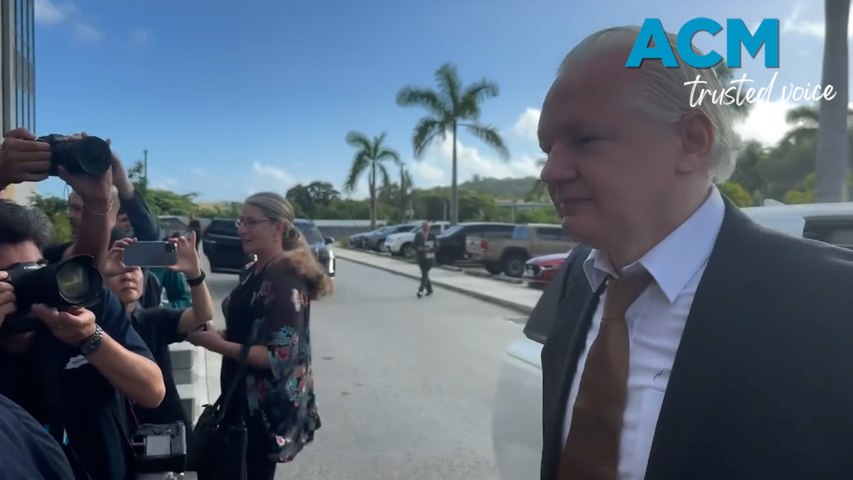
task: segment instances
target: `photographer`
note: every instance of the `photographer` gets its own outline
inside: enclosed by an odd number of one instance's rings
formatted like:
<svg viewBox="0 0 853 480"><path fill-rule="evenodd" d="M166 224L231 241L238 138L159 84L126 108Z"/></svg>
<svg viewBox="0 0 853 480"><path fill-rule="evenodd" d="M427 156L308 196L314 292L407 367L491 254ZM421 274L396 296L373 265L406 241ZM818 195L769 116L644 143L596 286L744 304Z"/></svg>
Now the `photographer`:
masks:
<svg viewBox="0 0 853 480"><path fill-rule="evenodd" d="M185 341L187 334L198 329L213 319L213 303L201 269L198 254L194 247L193 232L190 238L180 237L172 240L177 246L177 263L168 268L172 271L181 272L189 278L192 294L192 308L181 309L169 308L142 308L139 301L144 291L143 273L139 267L126 267L123 262L125 249L136 240L128 238L116 242L109 253L102 272L107 286L117 295L131 316L132 324L152 353L163 374L166 390L164 401L154 409L134 405L134 412L140 424L167 424L175 422L183 422L186 428L188 450L192 442L192 422L188 419L182 406L173 377L169 344Z"/></svg>
<svg viewBox="0 0 853 480"><path fill-rule="evenodd" d="M85 471L94 480L116 480L126 478L127 459L122 448L121 422L127 422L116 396L120 393L137 403L150 408L156 408L165 396L163 377L145 344L133 329L117 297L104 288L102 300L90 309L74 307L62 312L44 305L33 305L32 312L41 322L41 328L27 333L0 336L0 392L19 404L44 425L59 442L67 438L66 453L77 471ZM42 212L5 201L0 201L0 279L7 279L6 271L18 264L43 261L40 250L50 233L50 222ZM0 281L0 327L17 312L15 292L10 283Z"/></svg>
<svg viewBox="0 0 853 480"><path fill-rule="evenodd" d="M127 478L128 464L120 425L127 422L126 412L119 401L119 393L141 405L155 409L166 395L162 375L145 344L133 329L118 299L108 289L102 289L100 301L88 308L70 307L61 312L44 305L33 305L30 313L39 321L34 329L0 336L0 392L20 405L42 424L63 447L77 477L95 480L118 480ZM18 311L16 295L39 294L32 291L16 292L6 273L18 265L34 268L45 263L41 250L50 237L51 224L43 212L0 200L0 331L17 324L27 312ZM109 168L100 176L83 174L71 175L61 166L57 172L80 196L85 205L80 224L82 234L71 248L74 253L93 255L100 264L105 259L110 225L109 221L111 176ZM38 181L49 176L52 162L51 145L35 140L30 133L20 129L8 134L0 152L0 187L23 181Z"/></svg>

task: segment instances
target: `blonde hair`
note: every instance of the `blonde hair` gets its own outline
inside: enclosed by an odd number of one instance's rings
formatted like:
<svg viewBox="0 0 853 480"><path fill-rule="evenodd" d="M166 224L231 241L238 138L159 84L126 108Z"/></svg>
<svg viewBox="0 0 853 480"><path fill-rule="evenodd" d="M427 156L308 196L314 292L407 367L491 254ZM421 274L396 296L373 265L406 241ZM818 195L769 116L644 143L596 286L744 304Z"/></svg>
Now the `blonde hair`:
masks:
<svg viewBox="0 0 853 480"><path fill-rule="evenodd" d="M261 192L252 195L246 199L245 204L258 208L269 220L284 223L285 231L282 237L282 247L285 253L275 267L279 271L291 273L305 280L308 285L311 298L315 299L330 294L332 290L331 282L325 272L323 267L319 262L298 228L294 224L294 210L290 202L281 195L271 192Z"/></svg>

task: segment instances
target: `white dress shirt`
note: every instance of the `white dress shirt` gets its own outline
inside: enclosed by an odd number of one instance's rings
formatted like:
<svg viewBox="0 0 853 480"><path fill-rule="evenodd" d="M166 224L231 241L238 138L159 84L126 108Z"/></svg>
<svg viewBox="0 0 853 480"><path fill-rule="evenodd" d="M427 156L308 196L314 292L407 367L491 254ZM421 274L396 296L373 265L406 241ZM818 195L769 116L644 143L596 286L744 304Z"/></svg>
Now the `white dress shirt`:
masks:
<svg viewBox="0 0 853 480"><path fill-rule="evenodd" d="M626 272L636 269L646 269L655 280L627 310L626 316L629 332L629 361L628 394L620 447L619 478L623 480L639 480L644 478L646 468L658 417L675 357L695 293L722 224L725 208L721 195L716 188L712 188L709 197L693 215L639 260L625 268ZM598 334L606 290L594 314L584 350L581 354L568 398L567 413L563 428L564 442L567 437L571 423L572 413L589 348ZM597 250L593 250L582 265L593 292L597 290L609 275L618 276L608 259Z"/></svg>

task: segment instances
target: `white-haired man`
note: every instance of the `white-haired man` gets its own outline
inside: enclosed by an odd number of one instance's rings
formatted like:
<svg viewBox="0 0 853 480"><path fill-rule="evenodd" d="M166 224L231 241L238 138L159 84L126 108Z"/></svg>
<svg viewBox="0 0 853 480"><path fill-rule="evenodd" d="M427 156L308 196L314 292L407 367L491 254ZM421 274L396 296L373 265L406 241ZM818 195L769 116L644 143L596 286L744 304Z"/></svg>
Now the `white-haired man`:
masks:
<svg viewBox="0 0 853 480"><path fill-rule="evenodd" d="M724 181L733 169L735 139L726 107L706 102L692 109L684 83L702 75L710 88L722 88L713 71L686 67L664 69L659 61L646 61L638 70L624 67L639 29L630 27L598 31L568 54L544 102L539 127L539 141L548 158L541 175L568 233L582 242L567 261L558 282L544 295L532 316L545 315L554 322L542 352L543 388L543 448L541 472L542 480L597 479L758 479L845 478L853 472L853 321L853 253L832 246L773 233L754 224L717 190L713 181Z"/></svg>

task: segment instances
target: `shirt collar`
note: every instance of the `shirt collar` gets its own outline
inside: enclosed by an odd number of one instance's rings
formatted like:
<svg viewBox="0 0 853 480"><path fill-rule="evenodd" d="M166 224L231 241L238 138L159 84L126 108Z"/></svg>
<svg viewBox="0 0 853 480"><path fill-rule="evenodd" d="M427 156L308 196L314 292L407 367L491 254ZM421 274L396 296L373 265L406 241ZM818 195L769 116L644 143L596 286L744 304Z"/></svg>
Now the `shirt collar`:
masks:
<svg viewBox="0 0 853 480"><path fill-rule="evenodd" d="M672 303L706 262L710 255L722 224L725 211L725 205L721 195L716 187L712 187L709 195L705 202L682 224L637 261L625 267L624 271L629 272L641 269L648 271L667 298ZM610 276L618 276L608 258L597 249L593 249L583 264L584 271L593 291L597 291L603 282Z"/></svg>

